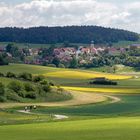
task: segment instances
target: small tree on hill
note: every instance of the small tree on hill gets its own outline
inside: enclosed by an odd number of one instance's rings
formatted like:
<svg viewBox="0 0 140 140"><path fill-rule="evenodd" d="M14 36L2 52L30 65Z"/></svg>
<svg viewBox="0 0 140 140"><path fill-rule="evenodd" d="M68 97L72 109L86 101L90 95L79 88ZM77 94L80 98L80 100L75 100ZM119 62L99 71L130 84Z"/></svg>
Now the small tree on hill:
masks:
<svg viewBox="0 0 140 140"><path fill-rule="evenodd" d="M78 62L76 58L74 56L70 63L70 68L77 68L78 66Z"/></svg>

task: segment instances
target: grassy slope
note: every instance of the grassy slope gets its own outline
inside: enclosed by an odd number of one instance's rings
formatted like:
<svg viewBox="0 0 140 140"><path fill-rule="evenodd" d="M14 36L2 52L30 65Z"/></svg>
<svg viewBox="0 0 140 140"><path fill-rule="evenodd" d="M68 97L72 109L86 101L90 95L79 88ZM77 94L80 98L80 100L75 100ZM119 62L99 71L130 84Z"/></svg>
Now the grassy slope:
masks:
<svg viewBox="0 0 140 140"><path fill-rule="evenodd" d="M14 140L64 140L62 139L69 140L119 140L124 140L124 138L128 140L139 140L140 136L139 137L140 131L140 119L139 117L135 118L121 117L119 118L115 118L99 119L95 119L76 121L63 122L49 123L35 124L6 126L0 126L0 135L2 140L11 140L11 138Z"/></svg>

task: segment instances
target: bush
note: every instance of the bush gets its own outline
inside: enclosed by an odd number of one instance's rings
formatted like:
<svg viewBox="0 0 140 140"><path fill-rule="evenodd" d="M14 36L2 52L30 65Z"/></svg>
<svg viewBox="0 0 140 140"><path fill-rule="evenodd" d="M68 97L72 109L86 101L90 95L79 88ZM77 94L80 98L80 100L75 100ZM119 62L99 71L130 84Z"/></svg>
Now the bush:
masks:
<svg viewBox="0 0 140 140"><path fill-rule="evenodd" d="M45 77L41 75L37 75L39 76L35 76L33 79L34 82L39 82L45 79Z"/></svg>
<svg viewBox="0 0 140 140"><path fill-rule="evenodd" d="M0 77L4 77L4 74L0 72Z"/></svg>
<svg viewBox="0 0 140 140"><path fill-rule="evenodd" d="M49 64L46 66L51 67L56 67L56 65L54 64Z"/></svg>
<svg viewBox="0 0 140 140"><path fill-rule="evenodd" d="M26 94L24 90L20 90L17 94L19 94L17 95L23 98L27 97L26 96Z"/></svg>
<svg viewBox="0 0 140 140"><path fill-rule="evenodd" d="M51 93L46 94L46 101L50 102L59 101L63 101L72 99L74 97L69 93L67 93L67 92L63 90L63 92L57 91L58 92L55 91Z"/></svg>
<svg viewBox="0 0 140 140"><path fill-rule="evenodd" d="M49 84L47 80L44 80L39 83L42 85L48 85Z"/></svg>
<svg viewBox="0 0 140 140"><path fill-rule="evenodd" d="M4 96L0 96L0 102L6 102L6 98Z"/></svg>
<svg viewBox="0 0 140 140"><path fill-rule="evenodd" d="M18 102L21 102L21 98L17 95L18 94L14 92L9 90L7 93L6 98L7 96L7 100Z"/></svg>
<svg viewBox="0 0 140 140"><path fill-rule="evenodd" d="M11 78L16 78L16 75L15 74L11 72L7 72L6 77Z"/></svg>
<svg viewBox="0 0 140 140"><path fill-rule="evenodd" d="M31 91L27 93L25 97L28 98L32 99L36 99L37 97L36 93L32 91Z"/></svg>
<svg viewBox="0 0 140 140"><path fill-rule="evenodd" d="M13 81L8 84L8 88L12 90L17 93L22 90L23 87L22 86L20 82Z"/></svg>
<svg viewBox="0 0 140 140"><path fill-rule="evenodd" d="M105 78L96 78L95 80L90 82L90 84L104 85L117 85L117 82L109 80Z"/></svg>
<svg viewBox="0 0 140 140"><path fill-rule="evenodd" d="M65 65L63 64L59 64L58 67L61 68L65 68Z"/></svg>
<svg viewBox="0 0 140 140"><path fill-rule="evenodd" d="M24 72L24 73L19 74L18 78L20 78L24 80L32 81L32 74Z"/></svg>
<svg viewBox="0 0 140 140"><path fill-rule="evenodd" d="M45 92L47 92L51 91L51 89L50 85L46 85L42 86L42 87Z"/></svg>
<svg viewBox="0 0 140 140"><path fill-rule="evenodd" d="M56 85L52 82L49 82L50 87L51 86L55 86Z"/></svg>
<svg viewBox="0 0 140 140"><path fill-rule="evenodd" d="M0 96L3 96L5 93L5 87L0 81Z"/></svg>
<svg viewBox="0 0 140 140"><path fill-rule="evenodd" d="M43 91L42 86L38 85L36 87L36 93L39 95L43 95Z"/></svg>
<svg viewBox="0 0 140 140"><path fill-rule="evenodd" d="M33 85L29 83L25 83L24 86L25 91L30 92L30 91L34 91L35 90L33 86L31 86Z"/></svg>

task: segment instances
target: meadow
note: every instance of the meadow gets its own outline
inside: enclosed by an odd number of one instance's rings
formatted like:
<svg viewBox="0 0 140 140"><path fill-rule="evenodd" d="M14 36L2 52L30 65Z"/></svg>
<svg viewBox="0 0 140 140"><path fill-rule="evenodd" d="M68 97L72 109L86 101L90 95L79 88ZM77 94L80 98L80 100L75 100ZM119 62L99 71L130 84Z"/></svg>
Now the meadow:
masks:
<svg viewBox="0 0 140 140"><path fill-rule="evenodd" d="M19 64L11 64L8 66L0 66L0 72L5 73L9 71L16 73L27 72L31 73L35 75L45 75L46 78L53 82L57 85L67 90L73 94L74 98L70 101L46 103L0 103L0 139L5 140L25 140L57 140L61 139L72 140L74 139L79 140L122 140L126 139L129 140L139 140L140 138L140 95L140 81L139 72L134 74L120 74L121 70L117 74L109 73L103 73L102 70L85 70L56 68L40 66ZM98 77L104 77L118 82L118 85L114 86L96 85L90 85L89 82L92 79ZM32 111L28 114L18 112L18 110L23 110L25 105L29 106L35 104L37 105L37 109ZM68 119L57 120L54 116L55 114L68 116ZM6 84L8 84L10 80L6 78L1 78L0 81L2 81ZM129 72L134 70L132 69L126 68Z"/></svg>

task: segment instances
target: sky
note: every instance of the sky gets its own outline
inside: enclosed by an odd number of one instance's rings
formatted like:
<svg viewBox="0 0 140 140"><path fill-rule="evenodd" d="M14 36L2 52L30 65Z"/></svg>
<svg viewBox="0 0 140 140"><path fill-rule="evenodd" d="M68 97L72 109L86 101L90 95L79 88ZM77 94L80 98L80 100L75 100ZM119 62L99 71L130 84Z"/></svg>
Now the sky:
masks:
<svg viewBox="0 0 140 140"><path fill-rule="evenodd" d="M25 28L29 27L38 26L56 26L77 25L94 25L107 27L118 28L124 29L140 33L140 0L0 0L0 27L25 27Z"/></svg>

